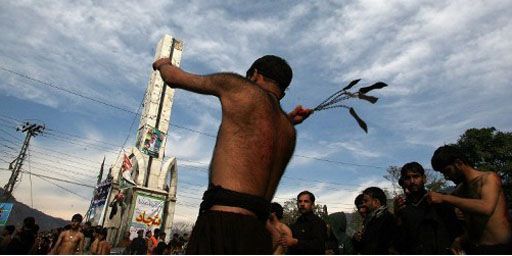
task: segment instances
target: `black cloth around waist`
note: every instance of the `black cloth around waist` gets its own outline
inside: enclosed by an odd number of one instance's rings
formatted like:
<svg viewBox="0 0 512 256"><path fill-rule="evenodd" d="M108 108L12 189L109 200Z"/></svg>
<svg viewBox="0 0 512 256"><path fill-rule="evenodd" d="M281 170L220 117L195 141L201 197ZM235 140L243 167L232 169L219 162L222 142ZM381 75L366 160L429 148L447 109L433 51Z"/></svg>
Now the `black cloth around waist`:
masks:
<svg viewBox="0 0 512 256"><path fill-rule="evenodd" d="M219 205L243 208L252 212L261 220L267 220L270 214L270 202L263 198L256 196L244 193L234 191L223 188L221 186L210 184L209 189L203 193L203 201L200 206L200 214L208 210L215 205Z"/></svg>

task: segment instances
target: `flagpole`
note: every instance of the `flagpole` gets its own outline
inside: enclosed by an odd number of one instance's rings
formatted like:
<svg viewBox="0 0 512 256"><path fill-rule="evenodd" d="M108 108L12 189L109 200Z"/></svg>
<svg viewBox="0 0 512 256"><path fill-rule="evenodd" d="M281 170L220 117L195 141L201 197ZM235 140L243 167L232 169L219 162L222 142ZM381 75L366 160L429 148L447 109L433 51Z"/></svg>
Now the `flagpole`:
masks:
<svg viewBox="0 0 512 256"><path fill-rule="evenodd" d="M96 194L103 175L104 169L104 165L106 157L104 155L104 158L101 165L96 186L96 187L93 192L93 195L91 199L89 207L85 215L85 218L86 222L89 221L90 212L91 212L94 199L94 197Z"/></svg>

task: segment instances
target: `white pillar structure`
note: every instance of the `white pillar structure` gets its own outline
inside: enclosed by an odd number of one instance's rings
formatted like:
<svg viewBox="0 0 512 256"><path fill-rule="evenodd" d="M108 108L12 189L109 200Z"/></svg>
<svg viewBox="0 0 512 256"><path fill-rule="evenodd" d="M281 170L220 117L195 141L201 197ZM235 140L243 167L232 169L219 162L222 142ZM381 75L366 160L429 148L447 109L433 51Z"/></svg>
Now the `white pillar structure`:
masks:
<svg viewBox="0 0 512 256"><path fill-rule="evenodd" d="M124 155L120 155L115 164L111 169L111 174L113 178L111 192L107 202L104 226L110 228L109 240L116 246L126 231L130 231L133 237L138 229L150 229L159 228L170 236L173 222L177 187L177 163L175 157L166 158L165 151L167 143L174 93L174 89L165 85L158 71L152 71L148 83L136 139L136 145L124 153L129 157L132 164L132 172L130 176L136 185L127 186L121 175ZM158 43L154 60L170 56L173 65L179 67L184 43L166 34ZM121 191L125 196L124 204L117 203L118 213L110 218L113 206L116 202L115 196Z"/></svg>

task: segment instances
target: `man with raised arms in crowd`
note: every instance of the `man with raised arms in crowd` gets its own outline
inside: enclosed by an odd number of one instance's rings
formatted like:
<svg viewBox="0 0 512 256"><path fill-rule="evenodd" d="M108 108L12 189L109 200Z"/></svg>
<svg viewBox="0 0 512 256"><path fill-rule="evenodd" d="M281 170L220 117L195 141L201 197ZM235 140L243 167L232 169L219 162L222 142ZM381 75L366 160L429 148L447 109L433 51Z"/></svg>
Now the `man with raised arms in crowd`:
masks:
<svg viewBox="0 0 512 256"><path fill-rule="evenodd" d="M188 254L272 254L272 239L264 224L269 217L270 202L295 148L296 134L294 125L303 121L312 111L299 106L288 115L281 109L280 102L292 78L292 70L285 60L273 55L266 55L256 60L246 72L246 77L231 73L218 73L204 76L188 73L172 65L169 58L160 59L153 63L153 70L159 70L164 81L171 87L183 89L196 93L216 96L220 101L222 109L222 118L210 166L208 190L204 193L199 215L187 247Z"/></svg>
<svg viewBox="0 0 512 256"><path fill-rule="evenodd" d="M429 192L428 199L432 204L447 203L463 211L467 234L461 240L462 246L467 254L510 254L512 251L512 234L510 221L508 218L505 196L502 189L500 177L494 172L483 172L476 169L469 163L462 152L454 146L445 145L437 149L434 153L431 162L432 166L435 170L440 172L448 179L454 182L457 186L454 192L450 195L433 192Z"/></svg>
<svg viewBox="0 0 512 256"><path fill-rule="evenodd" d="M59 236L57 240L55 245L50 253L51 254L67 255L78 254L82 254L84 246L85 238L83 234L80 230L80 225L83 219L82 215L78 213L72 216L71 223L71 229L63 231Z"/></svg>

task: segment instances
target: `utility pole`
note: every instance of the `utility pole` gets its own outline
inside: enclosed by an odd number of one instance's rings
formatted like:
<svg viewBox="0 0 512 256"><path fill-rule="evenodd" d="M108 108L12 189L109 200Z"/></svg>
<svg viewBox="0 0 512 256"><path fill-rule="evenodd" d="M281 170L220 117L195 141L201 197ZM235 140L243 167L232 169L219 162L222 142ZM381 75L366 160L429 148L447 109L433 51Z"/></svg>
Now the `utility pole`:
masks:
<svg viewBox="0 0 512 256"><path fill-rule="evenodd" d="M19 154L16 159L9 164L9 168L12 172L11 176L8 182L4 187L4 196L7 200L12 194L13 189L16 182L17 182L20 171L26 156L27 151L31 137L39 135L45 129L44 125L32 124L27 122L20 128L15 129L24 133L26 132L26 136Z"/></svg>

